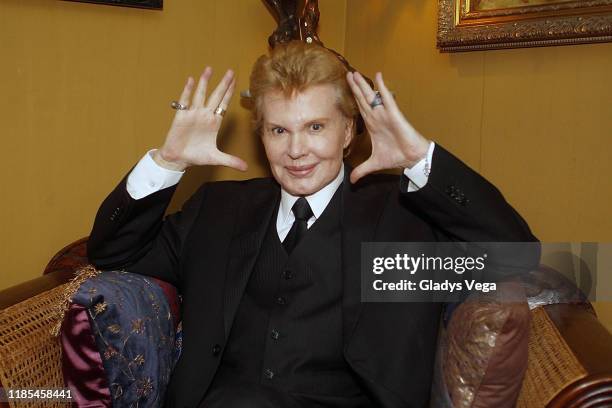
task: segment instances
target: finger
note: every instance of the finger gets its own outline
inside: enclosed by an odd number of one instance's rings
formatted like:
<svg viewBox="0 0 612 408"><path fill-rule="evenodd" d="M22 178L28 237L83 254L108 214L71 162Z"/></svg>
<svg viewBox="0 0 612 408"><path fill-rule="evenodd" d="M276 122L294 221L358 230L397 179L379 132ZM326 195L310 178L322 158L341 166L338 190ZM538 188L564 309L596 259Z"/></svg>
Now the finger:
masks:
<svg viewBox="0 0 612 408"><path fill-rule="evenodd" d="M190 76L187 81L180 97L179 103L185 106L188 106L193 88L194 86L194 79Z"/></svg>
<svg viewBox="0 0 612 408"><path fill-rule="evenodd" d="M243 160L235 156L219 151L217 153L217 160L218 164L232 168L242 171L246 171L248 167L247 163Z"/></svg>
<svg viewBox="0 0 612 408"><path fill-rule="evenodd" d="M366 100L361 90L355 81L353 73L347 73L347 80L356 100L361 113L363 115L370 112L371 108L369 104Z"/></svg>
<svg viewBox="0 0 612 408"><path fill-rule="evenodd" d="M191 106L192 109L196 109L201 107L204 105L205 101L208 82L212 74L212 68L207 66L204 71L200 77L197 88L194 95L193 102Z"/></svg>
<svg viewBox="0 0 612 408"><path fill-rule="evenodd" d="M210 96L206 105L208 108L215 109L218 107L223 97L227 91L233 79L234 72L230 69L226 73L220 82Z"/></svg>
<svg viewBox="0 0 612 408"><path fill-rule="evenodd" d="M358 85L366 100L368 105L374 100L375 96L376 96L374 91L370 86L363 76L357 72L356 72L354 76L356 84Z"/></svg>
<svg viewBox="0 0 612 408"><path fill-rule="evenodd" d="M384 105L387 109L394 110L398 109L394 98L392 94L386 86L382 77L382 73L378 72L375 77L375 81L381 95Z"/></svg>
<svg viewBox="0 0 612 408"><path fill-rule="evenodd" d="M351 172L350 179L351 183L356 183L360 179L365 176L378 170L380 170L376 166L374 162L370 158L358 166Z"/></svg>
<svg viewBox="0 0 612 408"><path fill-rule="evenodd" d="M219 107L225 110L227 110L228 107L233 94L235 89L235 77L231 82L229 87L224 95L222 100L218 106Z"/></svg>

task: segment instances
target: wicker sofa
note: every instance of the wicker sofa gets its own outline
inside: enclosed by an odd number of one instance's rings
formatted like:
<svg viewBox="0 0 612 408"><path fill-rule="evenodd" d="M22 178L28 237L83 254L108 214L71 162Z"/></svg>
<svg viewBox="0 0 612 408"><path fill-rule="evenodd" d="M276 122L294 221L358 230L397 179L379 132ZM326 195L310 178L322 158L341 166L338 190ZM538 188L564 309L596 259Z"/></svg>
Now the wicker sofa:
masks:
<svg viewBox="0 0 612 408"><path fill-rule="evenodd" d="M531 321L528 344L529 352L527 369L517 403L517 407L612 407L612 335L601 325L588 301L567 300L568 285L544 270L540 270L536 274L527 294L531 311ZM71 279L78 268L87 264L86 251L87 238L84 238L69 245L56 254L45 269L43 276L0 292L0 386L7 388L64 388L61 366L61 350L57 339L50 334L50 330L58 321L67 294L73 290ZM47 402L39 405L34 403L22 404L18 406L66 406L61 403L51 404ZM10 406L5 402L0 402L0 407Z"/></svg>

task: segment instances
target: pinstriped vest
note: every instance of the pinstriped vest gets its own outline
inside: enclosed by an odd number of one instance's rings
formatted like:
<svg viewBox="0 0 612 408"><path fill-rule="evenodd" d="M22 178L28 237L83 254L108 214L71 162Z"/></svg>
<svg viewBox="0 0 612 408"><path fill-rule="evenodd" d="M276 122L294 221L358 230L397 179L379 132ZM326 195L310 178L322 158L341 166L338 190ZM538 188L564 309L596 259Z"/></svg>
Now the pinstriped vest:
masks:
<svg viewBox="0 0 612 408"><path fill-rule="evenodd" d="M224 373L223 377L270 386L292 393L309 396L316 402L342 407L366 406L363 402L368 400L364 397L352 371L344 359L342 349L342 291L340 209L342 188L339 188L320 217L309 229L290 255L285 252L276 230L278 203L236 315L219 370Z"/></svg>

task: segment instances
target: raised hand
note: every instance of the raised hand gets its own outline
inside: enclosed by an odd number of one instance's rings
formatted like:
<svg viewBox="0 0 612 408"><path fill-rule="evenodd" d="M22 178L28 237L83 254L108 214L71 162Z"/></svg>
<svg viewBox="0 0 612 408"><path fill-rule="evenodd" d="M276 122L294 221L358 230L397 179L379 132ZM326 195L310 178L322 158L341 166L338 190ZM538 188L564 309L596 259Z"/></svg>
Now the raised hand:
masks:
<svg viewBox="0 0 612 408"><path fill-rule="evenodd" d="M177 110L163 146L155 152L154 160L164 167L175 170L181 170L194 165L223 165L243 171L247 170L247 164L240 158L221 152L217 146L217 138L224 114L214 112L220 107L225 113L235 88L235 80L233 70L228 70L213 92L207 98L206 93L209 80L212 74L212 68L206 67L200 78L192 98L192 93L195 82L193 78L189 77L180 97L179 103L189 109Z"/></svg>
<svg viewBox="0 0 612 408"><path fill-rule="evenodd" d="M386 169L411 167L425 157L430 142L415 130L399 109L391 93L385 85L381 73L377 73L375 77L375 83L379 90L382 100L382 104L372 107L371 103L376 97L376 93L358 72L353 73L349 72L347 76L347 80L356 99L359 109L371 138L372 150L371 156L364 162L355 168L351 174L351 182L355 183L362 177L373 172Z"/></svg>

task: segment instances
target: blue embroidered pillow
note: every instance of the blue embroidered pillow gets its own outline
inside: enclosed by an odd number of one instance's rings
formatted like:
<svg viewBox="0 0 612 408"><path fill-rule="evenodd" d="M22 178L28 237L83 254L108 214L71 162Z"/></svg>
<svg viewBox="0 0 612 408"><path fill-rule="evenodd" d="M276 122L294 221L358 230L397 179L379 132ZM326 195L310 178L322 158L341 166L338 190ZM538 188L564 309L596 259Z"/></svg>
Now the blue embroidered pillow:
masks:
<svg viewBox="0 0 612 408"><path fill-rule="evenodd" d="M161 407L172 370L180 354L181 337L180 322L176 331L170 306L162 288L153 279L124 271L104 271L83 282L72 299L72 303L80 304L86 308L96 344L102 360L113 406Z"/></svg>

